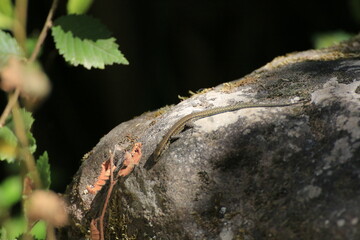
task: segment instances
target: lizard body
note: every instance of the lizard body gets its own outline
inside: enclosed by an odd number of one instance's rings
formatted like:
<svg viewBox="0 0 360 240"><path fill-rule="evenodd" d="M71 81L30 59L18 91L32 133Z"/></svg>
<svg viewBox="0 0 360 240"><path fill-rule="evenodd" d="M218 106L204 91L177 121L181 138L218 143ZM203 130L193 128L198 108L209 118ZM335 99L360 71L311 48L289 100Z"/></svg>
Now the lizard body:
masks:
<svg viewBox="0 0 360 240"><path fill-rule="evenodd" d="M187 123L191 121L219 114L232 111L249 108L274 107L282 107L295 105L299 104L304 103L303 101L295 103L273 104L244 104L242 103L223 107L219 107L192 113L185 116L180 119L169 129L160 142L157 146L153 154L155 162L164 150L172 137L180 133L184 128Z"/></svg>

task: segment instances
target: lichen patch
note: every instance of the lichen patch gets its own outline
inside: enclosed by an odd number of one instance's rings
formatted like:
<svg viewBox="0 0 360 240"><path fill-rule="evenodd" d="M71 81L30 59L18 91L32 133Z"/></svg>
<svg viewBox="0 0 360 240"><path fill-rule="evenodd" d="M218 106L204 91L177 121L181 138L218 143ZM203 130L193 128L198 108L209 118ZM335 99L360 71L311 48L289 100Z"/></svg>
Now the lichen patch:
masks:
<svg viewBox="0 0 360 240"><path fill-rule="evenodd" d="M360 102L359 103L360 95L356 93L356 89L360 86L360 81L354 81L353 83L347 84L339 83L337 77L333 77L327 82L323 85L323 88L312 93L311 98L311 100L314 104L319 105L328 106L335 99L339 99L343 100L350 101L357 103L357 107L359 108Z"/></svg>

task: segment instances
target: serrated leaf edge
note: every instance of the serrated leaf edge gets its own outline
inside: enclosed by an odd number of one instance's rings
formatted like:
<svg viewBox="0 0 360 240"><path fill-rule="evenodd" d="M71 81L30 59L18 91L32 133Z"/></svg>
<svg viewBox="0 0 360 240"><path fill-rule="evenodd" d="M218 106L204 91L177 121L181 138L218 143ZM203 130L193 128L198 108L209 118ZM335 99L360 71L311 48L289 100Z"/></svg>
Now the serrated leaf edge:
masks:
<svg viewBox="0 0 360 240"><path fill-rule="evenodd" d="M87 69L95 68L104 69L105 65L112 65L115 63L127 65L130 64L118 48L120 46L116 43L116 39L112 37L105 40L104 39L100 39L95 42L91 40L86 39L82 40L78 37L74 37L70 31L66 32L63 31L60 26L51 27L56 30L56 28L63 33L62 36L57 39L57 35L53 30L52 33L55 43L55 45L59 52L65 59L65 60L69 62L74 66L82 65ZM86 44L90 45L90 47L106 53L104 54L113 58L119 58L122 59L117 61L113 60L108 61L103 58L98 62L102 61L103 63L86 64L86 62L83 62L76 59L76 56L71 57L67 52L72 52L66 49L66 50L60 46L60 42L71 41L72 39L72 45L76 45L76 41L81 42L81 48ZM102 48L98 47L99 46L95 45L101 41L109 41L113 48L116 48L116 51L106 51ZM92 52L91 56L95 56L96 54ZM63 45L69 46L68 42ZM113 55L113 52L118 53Z"/></svg>

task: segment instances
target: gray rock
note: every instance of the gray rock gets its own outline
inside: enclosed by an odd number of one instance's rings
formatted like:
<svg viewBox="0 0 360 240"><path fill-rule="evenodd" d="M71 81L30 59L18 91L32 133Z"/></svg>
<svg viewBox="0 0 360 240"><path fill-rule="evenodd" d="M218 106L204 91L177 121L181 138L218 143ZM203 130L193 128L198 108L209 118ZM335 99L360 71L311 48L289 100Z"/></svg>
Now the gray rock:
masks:
<svg viewBox="0 0 360 240"><path fill-rule="evenodd" d="M143 154L141 162L129 176L121 179L115 187L107 210L105 229L106 239L210 239L360 239L360 113L359 76L360 66L358 40L354 39L348 43L334 48L293 54L277 59L242 79L218 86L206 92L197 94L175 106L155 112L146 113L132 120L121 124L108 133L87 156L67 191L73 224L62 231L62 238L83 239L89 235L88 231L91 219L98 217L108 188L106 186L95 195L88 193L86 187L94 183L100 171L101 163L109 158L109 151L118 145L123 149L129 150L135 140L143 143ZM247 103L282 103L300 100L309 99L311 103L286 107L245 109L221 114L194 121L193 127L181 132L176 140L163 153L157 163L151 162L151 156L157 144L169 128L180 118L195 111L242 102ZM115 160L121 161L124 151L118 151Z"/></svg>

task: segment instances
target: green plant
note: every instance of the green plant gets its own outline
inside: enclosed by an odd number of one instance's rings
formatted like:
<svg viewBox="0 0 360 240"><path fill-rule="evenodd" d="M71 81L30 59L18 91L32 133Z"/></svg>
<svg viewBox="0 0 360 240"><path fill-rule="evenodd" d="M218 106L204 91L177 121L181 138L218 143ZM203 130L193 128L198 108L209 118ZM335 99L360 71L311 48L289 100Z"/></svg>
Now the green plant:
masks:
<svg viewBox="0 0 360 240"><path fill-rule="evenodd" d="M325 48L330 47L337 44L341 42L349 39L355 35L348 33L338 30L340 31L327 32L323 32L314 34L312 38L314 48L317 49Z"/></svg>
<svg viewBox="0 0 360 240"><path fill-rule="evenodd" d="M53 21L53 16L58 4L58 0L53 1L43 28L38 37L28 37L26 32L27 10L28 0L16 0L14 5L11 0L0 0L0 87L8 96L8 102L0 117L0 161L16 167L18 174L6 177L0 184L0 239L55 239L54 227L65 225L67 217L65 211L64 201L49 189L51 182L50 166L47 152L42 153L37 159L33 155L38 155L36 141L31 131L34 118L29 110L44 99L50 92L50 80L42 69L41 64L37 59L48 33L50 29L58 51L70 65L76 66L80 65L88 69L95 68L103 69L105 65L118 64L129 64L118 48L115 38L111 37L111 32L96 19L85 14L93 2L92 0L67 0L67 11L68 15L60 17ZM11 208L20 201L22 210L20 215L11 214ZM49 202L53 203L58 208L50 208ZM45 211L37 211L38 205Z"/></svg>

